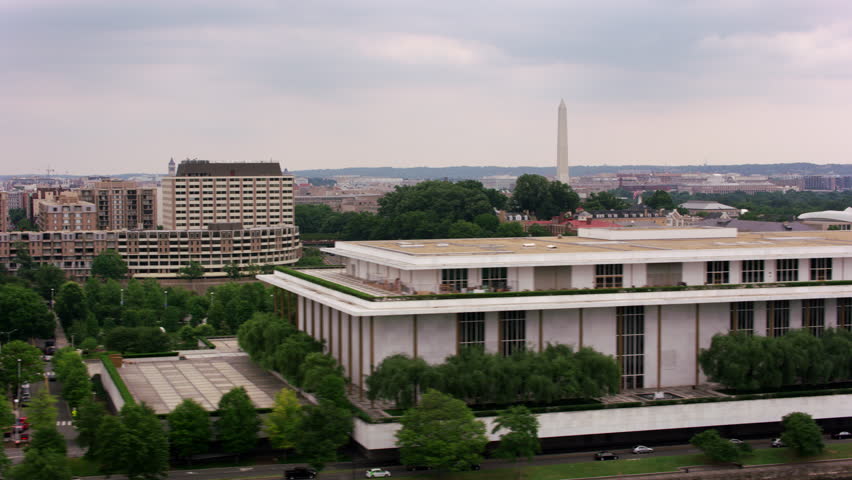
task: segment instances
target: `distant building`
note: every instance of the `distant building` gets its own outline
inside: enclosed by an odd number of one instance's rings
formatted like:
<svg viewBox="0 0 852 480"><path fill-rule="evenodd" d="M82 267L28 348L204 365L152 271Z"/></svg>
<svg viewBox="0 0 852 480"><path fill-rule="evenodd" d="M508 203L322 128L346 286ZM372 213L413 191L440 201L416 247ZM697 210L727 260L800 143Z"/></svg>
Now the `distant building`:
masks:
<svg viewBox="0 0 852 480"><path fill-rule="evenodd" d="M176 166L175 162L173 158L171 158L168 165L168 176L175 176L176 170Z"/></svg>
<svg viewBox="0 0 852 480"><path fill-rule="evenodd" d="M347 212L361 212L378 213L379 206L378 201L385 194L344 194L334 195L302 195L294 197L296 205L319 204L327 205L336 212L344 213Z"/></svg>
<svg viewBox="0 0 852 480"><path fill-rule="evenodd" d="M227 223L237 223L245 228L294 224L293 175L283 175L278 162L230 163L216 163L203 160L185 160L179 164L175 176L166 177L162 179L163 201L162 223L165 229L175 230L203 229L212 224Z"/></svg>
<svg viewBox="0 0 852 480"><path fill-rule="evenodd" d="M157 225L156 198L157 193L155 188L142 188L135 182L114 180L96 182L80 190L79 193L82 200L93 203L96 207L97 217L96 230L145 229L156 229Z"/></svg>
<svg viewBox="0 0 852 480"><path fill-rule="evenodd" d="M89 202L81 201L75 192L62 192L57 200L40 200L37 214L36 223L41 231L73 231L96 230L96 216L95 205Z"/></svg>
<svg viewBox="0 0 852 480"><path fill-rule="evenodd" d="M509 191L514 190L518 176L509 175L496 175L494 176L490 176L482 177L480 180L484 187L487 188L499 190L505 190Z"/></svg>
<svg viewBox="0 0 852 480"><path fill-rule="evenodd" d="M721 213L723 212L732 217L736 217L739 216L739 209L716 202L710 201L688 201L678 206L681 208L687 209L690 215L717 213Z"/></svg>
<svg viewBox="0 0 852 480"><path fill-rule="evenodd" d="M9 224L9 217L8 212L9 208L8 203L8 194L5 192L0 192L0 232L4 232L7 231Z"/></svg>

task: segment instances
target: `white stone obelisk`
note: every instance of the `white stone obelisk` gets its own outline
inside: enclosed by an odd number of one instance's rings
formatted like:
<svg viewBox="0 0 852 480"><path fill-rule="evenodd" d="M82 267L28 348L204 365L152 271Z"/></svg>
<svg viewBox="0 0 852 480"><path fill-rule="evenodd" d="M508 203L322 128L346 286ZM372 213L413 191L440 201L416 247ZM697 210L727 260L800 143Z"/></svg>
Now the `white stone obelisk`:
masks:
<svg viewBox="0 0 852 480"><path fill-rule="evenodd" d="M557 180L568 185L570 180L568 160L567 141L567 109L563 98L558 106L558 122L557 145Z"/></svg>

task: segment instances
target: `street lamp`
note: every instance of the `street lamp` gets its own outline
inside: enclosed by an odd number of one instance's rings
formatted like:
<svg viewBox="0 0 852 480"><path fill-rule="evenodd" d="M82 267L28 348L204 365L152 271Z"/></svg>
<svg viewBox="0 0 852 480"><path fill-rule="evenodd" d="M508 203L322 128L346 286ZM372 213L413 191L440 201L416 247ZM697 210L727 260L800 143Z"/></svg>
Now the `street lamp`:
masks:
<svg viewBox="0 0 852 480"><path fill-rule="evenodd" d="M51 288L50 291L51 295L50 300L50 307L52 311L54 308L54 288Z"/></svg>
<svg viewBox="0 0 852 480"><path fill-rule="evenodd" d="M14 329L6 332L0 332L0 335L4 334L10 336L6 338L10 338L11 333L15 332L18 329ZM2 342L0 342L0 352L2 352ZM7 342L8 344L8 339Z"/></svg>
<svg viewBox="0 0 852 480"><path fill-rule="evenodd" d="M120 306L124 306L124 288L120 289Z"/></svg>
<svg viewBox="0 0 852 480"><path fill-rule="evenodd" d="M164 292L165 297L164 298L164 308L167 308L168 306L168 292L166 289Z"/></svg>

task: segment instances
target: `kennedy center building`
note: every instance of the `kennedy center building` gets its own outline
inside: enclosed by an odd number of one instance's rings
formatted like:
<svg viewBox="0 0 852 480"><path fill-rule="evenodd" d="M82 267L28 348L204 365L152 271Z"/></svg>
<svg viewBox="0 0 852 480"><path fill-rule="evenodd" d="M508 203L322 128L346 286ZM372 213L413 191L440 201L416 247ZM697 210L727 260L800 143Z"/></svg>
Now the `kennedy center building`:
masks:
<svg viewBox="0 0 852 480"><path fill-rule="evenodd" d="M743 233L731 228L582 229L578 237L494 238L473 239L341 242L324 250L343 259L344 268L290 270L257 277L278 288L277 305L299 329L324 342L326 351L339 361L351 381L359 386L384 358L400 353L437 363L471 345L506 356L523 349L539 351L551 343L593 348L616 358L620 366L622 390L703 384L706 380L698 364L698 356L716 334L741 331L756 335L777 336L801 327L819 336L828 327L852 329L852 232L836 231L767 233Z"/></svg>

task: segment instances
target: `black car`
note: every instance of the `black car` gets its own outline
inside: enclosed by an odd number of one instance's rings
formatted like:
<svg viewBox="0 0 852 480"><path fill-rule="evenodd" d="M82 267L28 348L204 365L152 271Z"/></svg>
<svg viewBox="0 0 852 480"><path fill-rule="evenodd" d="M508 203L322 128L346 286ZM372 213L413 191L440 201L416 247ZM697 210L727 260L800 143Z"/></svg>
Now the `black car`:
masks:
<svg viewBox="0 0 852 480"><path fill-rule="evenodd" d="M832 434L832 438L835 439L848 439L852 438L852 434L848 431L843 431Z"/></svg>
<svg viewBox="0 0 852 480"><path fill-rule="evenodd" d="M606 451L602 451L595 454L594 458L596 461L617 460L619 459L619 456L611 452Z"/></svg>
<svg viewBox="0 0 852 480"><path fill-rule="evenodd" d="M317 471L309 468L298 467L293 469L287 470L285 472L284 478L287 480L309 480L317 478Z"/></svg>

